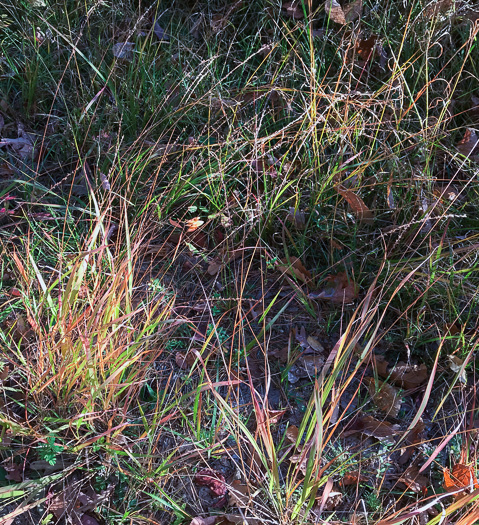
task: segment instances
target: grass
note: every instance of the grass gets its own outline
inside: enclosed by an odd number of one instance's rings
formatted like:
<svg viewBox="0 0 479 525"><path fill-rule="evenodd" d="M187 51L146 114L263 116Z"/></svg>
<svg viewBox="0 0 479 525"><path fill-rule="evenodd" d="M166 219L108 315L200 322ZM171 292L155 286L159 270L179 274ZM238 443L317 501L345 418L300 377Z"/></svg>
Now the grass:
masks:
<svg viewBox="0 0 479 525"><path fill-rule="evenodd" d="M134 2L2 0L0 48L0 137L0 238L2 254L0 293L0 496L5 504L2 516L24 523L178 523L383 523L475 523L479 487L467 480L445 488L444 468L477 464L476 358L478 296L477 146L473 143L478 124L477 8L468 1L387 3L364 2L361 16L343 26L318 3L305 1L297 11L273 0L246 2ZM159 40L152 27L156 18L168 37ZM406 363L409 375L398 375L397 362Z"/></svg>

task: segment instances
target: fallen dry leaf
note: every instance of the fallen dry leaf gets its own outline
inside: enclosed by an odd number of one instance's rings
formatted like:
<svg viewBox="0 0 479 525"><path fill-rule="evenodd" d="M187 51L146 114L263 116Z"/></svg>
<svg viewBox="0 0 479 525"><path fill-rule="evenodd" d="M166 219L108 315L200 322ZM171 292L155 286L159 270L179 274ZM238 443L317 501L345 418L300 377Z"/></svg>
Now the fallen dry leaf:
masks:
<svg viewBox="0 0 479 525"><path fill-rule="evenodd" d="M362 15L362 0L356 0L346 5L343 9L344 15L346 22L351 22L357 19L360 19Z"/></svg>
<svg viewBox="0 0 479 525"><path fill-rule="evenodd" d="M231 514L225 514L225 515L218 517L215 525L260 525L264 524L264 520L250 517L245 517L241 515L239 516Z"/></svg>
<svg viewBox="0 0 479 525"><path fill-rule="evenodd" d="M404 465L412 456L414 452L417 447L423 440L423 436L425 429L425 425L421 418L413 429L408 433L405 439L407 446L401 449L401 455L398 460L399 465Z"/></svg>
<svg viewBox="0 0 479 525"><path fill-rule="evenodd" d="M243 484L240 480L234 480L231 485L229 489L229 505L234 505L240 508L245 508L251 505L251 501L250 492L249 488L247 484Z"/></svg>
<svg viewBox="0 0 479 525"><path fill-rule="evenodd" d="M288 378L289 382L293 384L297 382L303 378L314 378L318 371L322 369L325 361L324 357L320 355L306 355L302 354L288 372Z"/></svg>
<svg viewBox="0 0 479 525"><path fill-rule="evenodd" d="M209 263L207 270L207 273L212 276L217 275L223 267L224 265L222 262L217 259L212 259Z"/></svg>
<svg viewBox="0 0 479 525"><path fill-rule="evenodd" d="M306 331L304 326L299 327L299 331L297 327L294 330L295 338L300 344L302 348L304 348L305 353L311 353L311 351L320 352L320 353L324 351L324 348L315 336L307 336Z"/></svg>
<svg viewBox="0 0 479 525"><path fill-rule="evenodd" d="M277 424L288 410L289 409L276 410L268 409L267 412L270 425L271 424Z"/></svg>
<svg viewBox="0 0 479 525"><path fill-rule="evenodd" d="M306 226L306 213L297 209L290 207L287 215L286 220L290 222L299 230L304 230Z"/></svg>
<svg viewBox="0 0 479 525"><path fill-rule="evenodd" d="M368 478L360 473L360 471L353 471L348 473L341 479L340 484L343 486L357 485L361 482L365 482L368 481Z"/></svg>
<svg viewBox="0 0 479 525"><path fill-rule="evenodd" d="M134 55L133 51L134 51L135 44L131 42L118 42L112 46L112 52L115 57L124 60L128 61L132 61Z"/></svg>
<svg viewBox="0 0 479 525"><path fill-rule="evenodd" d="M34 144L35 144L35 139L34 135L25 131L23 125L19 123L18 128L18 138L2 138L0 141L0 146L8 146L20 157L23 159L33 160L37 155Z"/></svg>
<svg viewBox="0 0 479 525"><path fill-rule="evenodd" d="M413 389L419 387L427 381L429 377L426 365L423 363L418 365L407 364L400 362L390 370L390 380L392 383L405 389Z"/></svg>
<svg viewBox="0 0 479 525"><path fill-rule="evenodd" d="M0 382L3 381L5 381L8 377L10 372L10 368L6 363L4 360L0 361Z"/></svg>
<svg viewBox="0 0 479 525"><path fill-rule="evenodd" d="M297 426L292 425L288 427L288 428L285 435L286 439L292 443L296 443L297 439L298 439L299 431Z"/></svg>
<svg viewBox="0 0 479 525"><path fill-rule="evenodd" d="M379 376L383 378L387 378L389 375L388 367L389 363L386 360L382 355L374 354L373 355L373 366L376 372Z"/></svg>
<svg viewBox="0 0 479 525"><path fill-rule="evenodd" d="M386 421L380 421L371 416L363 415L355 420L348 431L348 432L358 432L380 439L390 438L399 433L399 427Z"/></svg>
<svg viewBox="0 0 479 525"><path fill-rule="evenodd" d="M193 232L198 229L198 228L204 224L204 221L200 220L200 218L199 217L195 217L191 219L190 219L185 222L186 230L188 233Z"/></svg>
<svg viewBox="0 0 479 525"><path fill-rule="evenodd" d="M428 478L426 476L419 474L419 467L415 465L411 465L399 478L399 481L403 483L411 490L416 493L424 493L427 489L429 482Z"/></svg>
<svg viewBox="0 0 479 525"><path fill-rule="evenodd" d="M461 154L465 156L468 156L472 154L479 142L479 137L474 129L468 128L465 133L463 138L458 142L456 147Z"/></svg>
<svg viewBox="0 0 479 525"><path fill-rule="evenodd" d="M160 18L156 19L154 24L153 31L156 37L161 41L169 41L170 39L169 35L166 32L160 25L159 23L159 19Z"/></svg>
<svg viewBox="0 0 479 525"><path fill-rule="evenodd" d="M333 485L331 491L324 495L326 496L325 499L323 495L317 497L319 505L318 511L321 510L332 511L338 507L342 502L343 498L343 494Z"/></svg>
<svg viewBox="0 0 479 525"><path fill-rule="evenodd" d="M87 514L83 514L80 518L80 524L83 525L100 525L99 521L95 518L92 516Z"/></svg>
<svg viewBox="0 0 479 525"><path fill-rule="evenodd" d="M324 351L324 347L321 344L316 338L312 336L308 336L307 338L307 342L310 347L317 352L322 352Z"/></svg>
<svg viewBox="0 0 479 525"><path fill-rule="evenodd" d="M344 25L347 23L346 17L344 12L340 4L335 0L327 0L325 3L324 9L329 16L332 21L339 24Z"/></svg>
<svg viewBox="0 0 479 525"><path fill-rule="evenodd" d="M204 518L200 517L195 517L190 523L190 525L215 525L217 518L217 516L212 516Z"/></svg>
<svg viewBox="0 0 479 525"><path fill-rule="evenodd" d="M365 379L370 394L374 402L380 411L384 412L388 416L396 418L401 407L402 400L397 389L385 382L377 381L374 378L370 377Z"/></svg>
<svg viewBox="0 0 479 525"><path fill-rule="evenodd" d="M261 174L266 173L272 177L275 177L279 174L274 166L275 162L275 159L272 159L270 163L265 159L256 159L251 162L251 166L253 171L257 174Z"/></svg>
<svg viewBox="0 0 479 525"><path fill-rule="evenodd" d="M277 358L280 362L281 363L287 363L289 359L289 350L288 346L286 346L280 349L271 350L271 348L268 352L268 357L273 357Z"/></svg>
<svg viewBox="0 0 479 525"><path fill-rule="evenodd" d="M224 476L220 473L211 469L203 469L196 473L194 477L194 483L200 486L204 486L208 487L213 495L218 496L224 496L227 492L227 488Z"/></svg>
<svg viewBox="0 0 479 525"><path fill-rule="evenodd" d="M337 192L347 201L353 212L360 221L366 224L372 224L374 220L374 215L372 211L367 207L362 198L357 195L351 190L346 188L342 185L337 185L336 188Z"/></svg>
<svg viewBox="0 0 479 525"><path fill-rule="evenodd" d="M232 4L225 12L219 13L214 14L210 20L210 26L213 33L216 34L224 30L230 23L230 18L234 11L241 7L243 3L243 0L239 0Z"/></svg>
<svg viewBox="0 0 479 525"><path fill-rule="evenodd" d="M295 278L304 283L309 282L312 278L310 273L304 266L300 260L296 257L293 256L288 259L281 260L281 264L277 266L278 270L289 275L294 278Z"/></svg>
<svg viewBox="0 0 479 525"><path fill-rule="evenodd" d="M303 475L306 475L307 471L307 466L309 458L309 454L308 451L301 451L301 452L290 457L289 460L292 463L298 465L299 470L301 471Z"/></svg>
<svg viewBox="0 0 479 525"><path fill-rule="evenodd" d="M23 482L23 472L24 468L22 464L18 464L13 462L9 462L11 463L4 464L3 467L6 472L5 479L17 482Z"/></svg>
<svg viewBox="0 0 479 525"><path fill-rule="evenodd" d="M359 40L356 44L356 52L362 60L367 61L371 59L376 47L378 36L373 35L368 38Z"/></svg>
<svg viewBox="0 0 479 525"><path fill-rule="evenodd" d="M448 355L448 361L449 367L454 373L459 374L459 379L462 384L467 384L467 376L466 371L464 365L464 361L456 355Z"/></svg>
<svg viewBox="0 0 479 525"><path fill-rule="evenodd" d="M191 352L187 352L185 353L181 352L177 352L175 356L175 360L177 365L178 366L182 369L187 370L191 369L194 364L196 359L194 354Z"/></svg>
<svg viewBox="0 0 479 525"><path fill-rule="evenodd" d="M342 272L338 274L326 277L326 286L320 292L313 292L308 295L309 298L326 300L334 303L345 304L351 303L358 295L358 286L349 278L345 272Z"/></svg>
<svg viewBox="0 0 479 525"><path fill-rule="evenodd" d="M301 1L299 0L294 0L292 1L287 1L282 3L282 8L286 16L293 19L304 19L304 13Z"/></svg>
<svg viewBox="0 0 479 525"><path fill-rule="evenodd" d="M435 2L431 2L426 8L423 13L426 18L431 18L436 16L449 10L453 4L453 0L436 0Z"/></svg>
<svg viewBox="0 0 479 525"><path fill-rule="evenodd" d="M466 489L454 495L455 499L459 499L472 489L479 489L479 484L475 472L474 465L466 465L457 463L459 464L454 465L451 472L448 468L443 469L444 481L443 487L448 492L454 492L462 488Z"/></svg>

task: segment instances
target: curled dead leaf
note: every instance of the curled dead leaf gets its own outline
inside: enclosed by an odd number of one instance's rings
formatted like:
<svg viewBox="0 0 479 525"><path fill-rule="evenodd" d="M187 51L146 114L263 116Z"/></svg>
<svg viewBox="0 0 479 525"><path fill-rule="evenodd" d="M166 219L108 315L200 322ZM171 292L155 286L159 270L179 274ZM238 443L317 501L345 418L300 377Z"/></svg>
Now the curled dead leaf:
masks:
<svg viewBox="0 0 479 525"><path fill-rule="evenodd" d="M463 360L456 355L448 355L448 361L449 367L454 373L459 374L459 381L464 384L467 384L467 376L464 364L464 360Z"/></svg>
<svg viewBox="0 0 479 525"><path fill-rule="evenodd" d="M160 25L159 23L159 19L160 18L156 19L154 24L153 31L156 37L161 41L169 41L170 39L169 35L166 32Z"/></svg>
<svg viewBox="0 0 479 525"><path fill-rule="evenodd" d="M112 52L115 57L124 60L129 61L133 60L135 44L131 42L118 42L112 46Z"/></svg>
<svg viewBox="0 0 479 525"><path fill-rule="evenodd" d="M357 19L360 19L362 15L362 0L354 0L354 1L345 6L343 9L346 22L352 22Z"/></svg>
<svg viewBox="0 0 479 525"><path fill-rule="evenodd" d="M306 213L297 209L290 207L287 215L286 220L290 222L299 230L304 230L306 226Z"/></svg>
<svg viewBox="0 0 479 525"><path fill-rule="evenodd" d="M324 365L325 360L323 356L319 355L306 355L302 354L288 372L288 378L289 382L293 384L303 378L313 378Z"/></svg>
<svg viewBox="0 0 479 525"><path fill-rule="evenodd" d="M307 342L308 344L314 351L319 352L323 352L324 350L324 348L318 340L318 339L312 336L308 336L307 338Z"/></svg>
<svg viewBox="0 0 479 525"><path fill-rule="evenodd" d="M430 2L423 12L424 16L429 19L438 16L439 14L447 12L451 8L453 4L453 0L437 0L434 2Z"/></svg>
<svg viewBox="0 0 479 525"><path fill-rule="evenodd" d="M186 230L189 234L189 232L193 232L199 228L200 226L204 224L204 221L200 220L200 218L199 217L195 217L191 219L190 219L185 222Z"/></svg>
<svg viewBox="0 0 479 525"><path fill-rule="evenodd" d="M343 494L333 485L330 491L326 494L324 494L318 498L319 500L319 510L333 511L335 509L342 503L343 498Z"/></svg>
<svg viewBox="0 0 479 525"><path fill-rule="evenodd" d="M194 482L196 485L208 487L211 492L214 496L224 496L227 492L227 487L224 476L221 473L211 469L205 469L198 471L194 477Z"/></svg>
<svg viewBox="0 0 479 525"><path fill-rule="evenodd" d="M356 46L356 52L358 56L362 61L367 62L371 60L375 52L377 46L378 36L373 35L366 39L361 39L357 41Z"/></svg>
<svg viewBox="0 0 479 525"><path fill-rule="evenodd" d="M277 424L288 410L289 409L276 410L268 409L267 412L268 417L270 425L271 424Z"/></svg>
<svg viewBox="0 0 479 525"><path fill-rule="evenodd" d="M216 275L220 272L224 265L222 262L216 259L214 259L210 261L210 262L207 269L207 273L212 276Z"/></svg>
<svg viewBox="0 0 479 525"><path fill-rule="evenodd" d="M211 516L206 518L200 517L195 517L190 523L190 525L215 525L217 518L217 516Z"/></svg>
<svg viewBox="0 0 479 525"><path fill-rule="evenodd" d="M307 466L309 458L309 455L307 450L303 450L298 454L292 455L289 459L290 462L297 465L299 469L303 475L306 475L307 471Z"/></svg>
<svg viewBox="0 0 479 525"><path fill-rule="evenodd" d="M288 346L286 346L280 349L270 350L269 349L268 356L269 357L274 357L279 360L279 362L283 364L288 362L289 358L289 350Z"/></svg>
<svg viewBox="0 0 479 525"><path fill-rule="evenodd" d="M405 439L407 446L401 449L401 455L398 460L398 463L401 465L405 464L412 456L415 450L419 444L423 441L423 436L425 429L425 425L421 418L413 429L408 433Z"/></svg>
<svg viewBox="0 0 479 525"><path fill-rule="evenodd" d="M248 517L246 518L242 515L238 516L233 514L227 514L217 517L216 525L243 525L247 523L249 525L260 525L264 524L264 520L256 518Z"/></svg>
<svg viewBox="0 0 479 525"><path fill-rule="evenodd" d="M388 378L389 374L388 369L389 362L381 355L375 354L373 354L373 366L375 370L378 375L379 376L383 378Z"/></svg>

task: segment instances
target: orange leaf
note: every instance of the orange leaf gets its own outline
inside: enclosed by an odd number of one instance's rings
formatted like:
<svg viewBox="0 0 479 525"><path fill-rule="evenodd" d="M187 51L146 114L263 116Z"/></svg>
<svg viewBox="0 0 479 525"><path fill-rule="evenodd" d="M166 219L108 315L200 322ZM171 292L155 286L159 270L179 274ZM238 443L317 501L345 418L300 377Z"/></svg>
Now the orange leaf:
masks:
<svg viewBox="0 0 479 525"><path fill-rule="evenodd" d="M365 482L368 481L368 478L360 473L360 471L354 471L346 474L345 475L340 482L341 486L357 485L361 482Z"/></svg>
<svg viewBox="0 0 479 525"><path fill-rule="evenodd" d="M475 489L479 489L479 484L472 465L466 465L458 463L459 464L454 465L451 472L446 467L443 471L444 477L444 482L443 487L448 492L454 492L463 488L466 489L470 488ZM464 490L453 496L457 499L463 497L467 492Z"/></svg>
<svg viewBox="0 0 479 525"><path fill-rule="evenodd" d="M192 232L199 228L200 226L204 224L204 221L200 220L200 218L199 217L195 217L191 219L190 219L185 222L185 226L187 227L187 232Z"/></svg>

